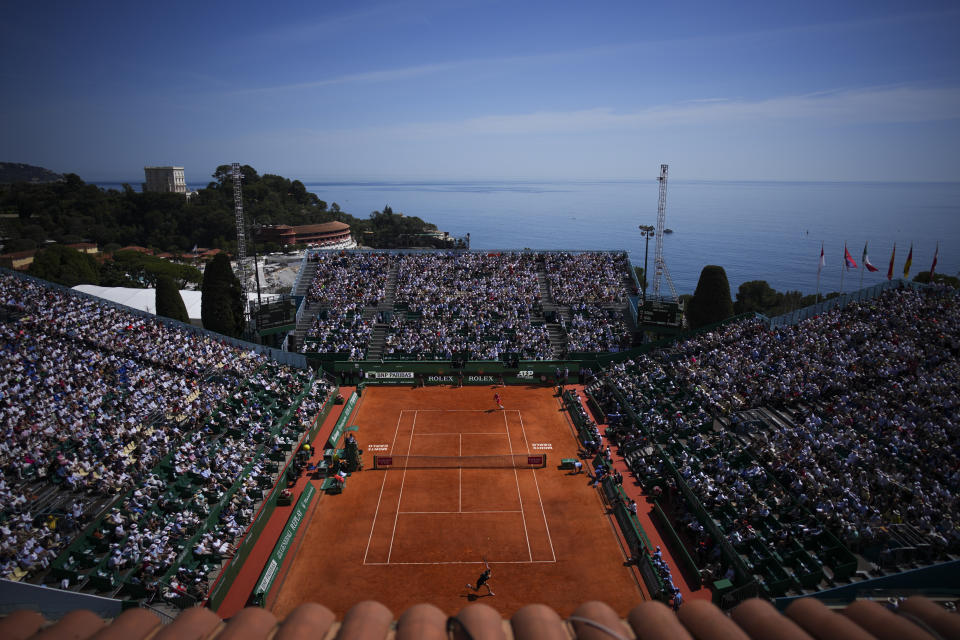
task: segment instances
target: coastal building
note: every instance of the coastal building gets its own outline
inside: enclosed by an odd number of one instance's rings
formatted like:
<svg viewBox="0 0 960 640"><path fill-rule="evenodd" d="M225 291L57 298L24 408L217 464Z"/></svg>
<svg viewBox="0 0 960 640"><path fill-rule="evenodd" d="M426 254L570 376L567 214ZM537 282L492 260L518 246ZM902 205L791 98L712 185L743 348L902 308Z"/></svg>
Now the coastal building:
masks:
<svg viewBox="0 0 960 640"><path fill-rule="evenodd" d="M0 255L0 267L22 271L28 269L33 262L37 249L8 253Z"/></svg>
<svg viewBox="0 0 960 640"><path fill-rule="evenodd" d="M76 250L82 253L90 254L95 255L99 253L98 245L95 243L74 243L66 245L68 247Z"/></svg>
<svg viewBox="0 0 960 640"><path fill-rule="evenodd" d="M146 182L143 185L143 191L170 193L178 193L186 195L187 191L184 171L184 167L168 166L156 166L154 167L144 167L145 178Z"/></svg>
<svg viewBox="0 0 960 640"><path fill-rule="evenodd" d="M350 226L342 222L336 221L307 225L292 226L286 225L274 225L261 227L255 239L259 242L272 242L282 246L296 244L317 245L318 248L341 249L353 248L357 246L351 235Z"/></svg>

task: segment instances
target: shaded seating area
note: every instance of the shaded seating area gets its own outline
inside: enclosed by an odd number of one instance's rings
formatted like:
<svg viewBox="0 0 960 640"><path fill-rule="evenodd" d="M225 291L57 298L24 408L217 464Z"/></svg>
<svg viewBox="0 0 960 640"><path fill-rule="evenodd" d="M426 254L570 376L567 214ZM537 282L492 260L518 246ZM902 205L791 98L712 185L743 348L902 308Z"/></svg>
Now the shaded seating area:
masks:
<svg viewBox="0 0 960 640"><path fill-rule="evenodd" d="M594 390L604 412L627 416L622 425L610 430L631 470L648 491L663 492L658 517L671 528L707 581L730 580L734 589L751 586L767 596L795 594L943 560L960 550L957 495L959 477L942 471L958 464L956 413L958 380L957 348L946 335L960 328L957 293L936 286L922 290L889 290L877 299L834 310L791 327L768 330L757 319L734 323L679 342L671 350L614 363L601 376L603 383Z"/></svg>

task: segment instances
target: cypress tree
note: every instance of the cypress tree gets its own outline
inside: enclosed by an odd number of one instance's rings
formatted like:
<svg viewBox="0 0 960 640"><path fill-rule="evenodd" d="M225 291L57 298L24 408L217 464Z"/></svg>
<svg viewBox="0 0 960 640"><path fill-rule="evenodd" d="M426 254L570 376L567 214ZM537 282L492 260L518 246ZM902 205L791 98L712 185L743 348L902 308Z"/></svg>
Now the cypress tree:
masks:
<svg viewBox="0 0 960 640"><path fill-rule="evenodd" d="M220 253L206 266L202 286L201 315L204 328L234 337L239 336L243 328L243 305L240 282L234 274L226 254Z"/></svg>
<svg viewBox="0 0 960 640"><path fill-rule="evenodd" d="M185 305L175 282L168 276L160 276L157 280L155 305L157 315L174 319L182 322L189 323L189 317Z"/></svg>
<svg viewBox="0 0 960 640"><path fill-rule="evenodd" d="M733 304L730 293L729 283L723 267L714 265L707 265L702 270L695 293L686 306L686 316L689 327L695 329L733 316Z"/></svg>

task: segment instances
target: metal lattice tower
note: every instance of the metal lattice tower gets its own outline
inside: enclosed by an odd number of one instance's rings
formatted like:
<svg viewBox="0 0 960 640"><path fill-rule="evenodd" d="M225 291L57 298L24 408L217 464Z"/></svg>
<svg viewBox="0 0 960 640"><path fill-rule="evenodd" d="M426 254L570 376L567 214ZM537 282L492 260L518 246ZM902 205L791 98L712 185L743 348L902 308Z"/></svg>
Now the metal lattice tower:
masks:
<svg viewBox="0 0 960 640"><path fill-rule="evenodd" d="M246 310L247 304L246 243L246 235L244 219L242 196L242 175L239 163L232 163L232 170L237 236L237 265L238 277L240 281L244 307Z"/></svg>
<svg viewBox="0 0 960 640"><path fill-rule="evenodd" d="M665 224L668 164L661 164L659 180L659 190L658 213L656 230L655 269L655 275L653 285L653 299L659 299L661 275L665 276L671 292L673 302L678 302L678 297L663 256L663 239Z"/></svg>

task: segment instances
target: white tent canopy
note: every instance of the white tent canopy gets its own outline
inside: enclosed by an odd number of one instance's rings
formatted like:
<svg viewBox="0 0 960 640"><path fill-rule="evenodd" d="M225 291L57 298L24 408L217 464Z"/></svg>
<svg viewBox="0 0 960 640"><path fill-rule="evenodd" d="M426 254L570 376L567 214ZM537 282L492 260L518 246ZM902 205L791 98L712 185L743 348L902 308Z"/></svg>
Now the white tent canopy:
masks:
<svg viewBox="0 0 960 640"><path fill-rule="evenodd" d="M154 288L146 289L119 287L106 287L84 284L73 287L72 289L153 314L156 314L155 300L156 296ZM201 319L201 291L181 290L180 295L184 302L191 324L200 325Z"/></svg>
<svg viewBox="0 0 960 640"><path fill-rule="evenodd" d="M155 301L155 288L146 289L119 287L106 287L84 284L73 287L72 289L153 314L156 314ZM201 291L187 290L180 290L180 295L184 302L191 324L201 327ZM263 294L262 301L267 302L278 297L274 294ZM255 292L248 292L248 300L256 301L257 296Z"/></svg>

